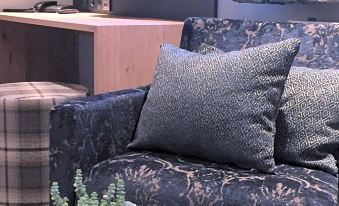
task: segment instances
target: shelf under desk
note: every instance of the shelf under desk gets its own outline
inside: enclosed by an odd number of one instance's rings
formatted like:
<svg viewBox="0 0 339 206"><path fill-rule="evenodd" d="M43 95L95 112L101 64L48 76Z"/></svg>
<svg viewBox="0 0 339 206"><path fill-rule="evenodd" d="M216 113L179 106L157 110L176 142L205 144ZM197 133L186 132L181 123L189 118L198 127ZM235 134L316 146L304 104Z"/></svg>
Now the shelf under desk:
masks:
<svg viewBox="0 0 339 206"><path fill-rule="evenodd" d="M10 70L24 73L21 77L22 81L47 80L58 80L56 76L62 76L62 71L66 75L75 75L68 70L73 66L78 68L78 81L91 89L96 94L109 91L134 87L151 83L152 79L160 44L165 43L170 43L178 45L180 41L183 22L151 19L120 17L103 14L89 13L67 14L41 13L8 13L0 12L0 35L5 38L0 39L0 54L4 57L0 58L0 65L5 65L1 70L5 71ZM58 58L63 59L61 63L70 68L62 70L61 65L50 73L39 77L39 72L35 76L27 71L41 71L48 65L52 68L58 66L50 64L57 64ZM43 54L51 51L31 48L40 43L48 45L44 49L53 50L52 54ZM45 56L50 60L42 64L33 61L39 61L38 55ZM0 78L0 82L9 81L19 81L11 77L4 80ZM70 59L66 56L78 56L78 62ZM75 47L77 49L70 49L62 43ZM22 47L24 54L16 47ZM67 78L60 78L61 81L67 81ZM25 62L15 63L16 60ZM16 38L9 38L12 34ZM30 47L35 54L31 54ZM50 43L56 41L59 43Z"/></svg>

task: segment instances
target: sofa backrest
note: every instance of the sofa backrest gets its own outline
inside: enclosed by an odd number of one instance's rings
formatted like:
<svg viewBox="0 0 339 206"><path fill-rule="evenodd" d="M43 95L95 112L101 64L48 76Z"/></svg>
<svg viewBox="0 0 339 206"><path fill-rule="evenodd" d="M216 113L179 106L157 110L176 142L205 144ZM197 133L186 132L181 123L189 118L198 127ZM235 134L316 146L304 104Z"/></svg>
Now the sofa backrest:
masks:
<svg viewBox="0 0 339 206"><path fill-rule="evenodd" d="M339 23L285 23L261 22L242 20L235 20L216 18L208 18L192 17L185 20L181 43L181 48L192 51L196 51L202 43L212 45L226 52L231 51L239 50L260 45L271 42L275 42L291 38L299 38L301 41L301 46L298 54L293 64L295 66L303 66L318 69L339 69Z"/></svg>

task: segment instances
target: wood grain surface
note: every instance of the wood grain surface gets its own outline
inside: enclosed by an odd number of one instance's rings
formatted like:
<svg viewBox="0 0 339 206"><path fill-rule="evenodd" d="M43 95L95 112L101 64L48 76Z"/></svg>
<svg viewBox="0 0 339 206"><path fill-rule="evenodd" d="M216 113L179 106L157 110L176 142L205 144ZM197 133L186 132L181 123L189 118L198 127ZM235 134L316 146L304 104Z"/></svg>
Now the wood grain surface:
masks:
<svg viewBox="0 0 339 206"><path fill-rule="evenodd" d="M14 23L10 22L0 21L0 83L16 82L21 81L60 81L74 83L79 83L79 72L78 41L78 33L71 30L59 29L23 24Z"/></svg>
<svg viewBox="0 0 339 206"><path fill-rule="evenodd" d="M184 22L154 19L120 17L103 14L84 13L64 15L48 13L6 13L0 12L0 83L20 81L62 81L74 83L79 82L79 63L79 40L79 33L85 32L93 35L94 48L88 48L93 50L94 55L93 59L94 63L93 76L94 88L90 88L96 94L116 90L140 86L151 83L160 46L164 42L179 45Z"/></svg>
<svg viewBox="0 0 339 206"><path fill-rule="evenodd" d="M159 50L162 43L169 43L179 45L182 29L182 25L171 25L155 26L149 25L147 26L131 26L109 27L99 27L94 36L95 40L94 56L95 54L94 63L95 67L94 74L94 79L95 93L100 93L145 85L151 84Z"/></svg>

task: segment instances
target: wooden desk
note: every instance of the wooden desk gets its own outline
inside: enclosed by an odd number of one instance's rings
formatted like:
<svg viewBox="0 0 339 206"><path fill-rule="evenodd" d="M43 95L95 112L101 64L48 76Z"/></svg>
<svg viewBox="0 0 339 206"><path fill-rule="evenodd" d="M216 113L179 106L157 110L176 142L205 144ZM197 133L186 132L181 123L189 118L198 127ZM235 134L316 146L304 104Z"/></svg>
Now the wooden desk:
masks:
<svg viewBox="0 0 339 206"><path fill-rule="evenodd" d="M170 43L178 45L180 41L183 22L149 19L143 19L119 17L102 14L90 13L69 14L65 15L46 13L0 13L0 74L0 83L18 81L64 81L83 84L91 89L95 94L143 85L150 83L152 79L160 44L165 43Z"/></svg>

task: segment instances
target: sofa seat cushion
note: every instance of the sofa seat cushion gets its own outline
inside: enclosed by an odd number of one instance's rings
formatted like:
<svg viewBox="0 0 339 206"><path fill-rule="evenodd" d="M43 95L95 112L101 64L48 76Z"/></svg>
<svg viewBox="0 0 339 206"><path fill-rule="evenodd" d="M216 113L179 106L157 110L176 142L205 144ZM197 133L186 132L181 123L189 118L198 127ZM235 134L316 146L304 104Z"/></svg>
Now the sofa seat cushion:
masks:
<svg viewBox="0 0 339 206"><path fill-rule="evenodd" d="M199 160L160 153L150 152L130 152L102 162L98 164L94 167L86 184L90 192L97 191L100 196L111 182L119 177L124 179L126 186L127 200L131 201L139 205L168 205L172 206L179 205L205 205L307 205L326 206L337 205L337 195L338 191L337 182L337 177L321 171L285 165L278 165L275 170L276 175L272 175L260 173L255 170L244 170L232 165L223 165L214 163L210 163Z"/></svg>

